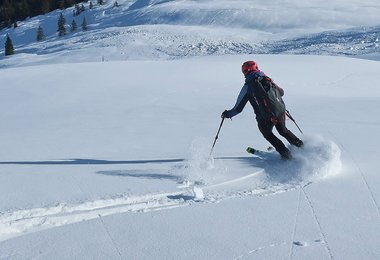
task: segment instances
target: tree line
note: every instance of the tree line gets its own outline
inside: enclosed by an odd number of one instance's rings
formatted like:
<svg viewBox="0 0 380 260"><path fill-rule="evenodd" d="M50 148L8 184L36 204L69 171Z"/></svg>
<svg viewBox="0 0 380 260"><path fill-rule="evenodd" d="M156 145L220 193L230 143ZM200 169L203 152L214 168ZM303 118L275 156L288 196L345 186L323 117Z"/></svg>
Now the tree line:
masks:
<svg viewBox="0 0 380 260"><path fill-rule="evenodd" d="M88 0L82 1L84 0L0 0L0 30L8 27L17 26L17 21L22 21L29 17L32 17L45 14L57 9L63 10L69 7L75 6L83 9L83 5L78 5L84 2L88 2ZM104 0L97 0L97 3L101 6L104 2ZM92 1L90 4L92 5Z"/></svg>
<svg viewBox="0 0 380 260"><path fill-rule="evenodd" d="M69 26L70 32L74 32L78 30L78 26L75 17L79 15L86 10L83 4L80 5L76 3L73 10L73 19ZM66 23L66 19L62 11L58 18L57 25L57 32L60 37L65 35L68 33L67 30L68 25ZM5 43L5 56L11 55L15 52L12 40L7 33ZM36 41L41 41L45 40L45 34L42 25L38 25L40 26L36 30ZM84 15L81 24L81 31L87 31L87 21ZM105 3L104 0L97 0L97 5L102 5ZM90 1L88 7L90 9L94 8L92 1ZM10 0L0 0L0 3L4 3L6 1L12 1ZM114 3L114 7L118 7L118 4L116 0ZM33 0L38 1L40 0Z"/></svg>
<svg viewBox="0 0 380 260"><path fill-rule="evenodd" d="M64 13L61 13L58 19L57 24L57 28L58 36L63 36L67 34L66 25L66 20L63 14ZM6 56L14 54L14 48L12 40L9 35L9 34L6 35L5 46L5 54ZM36 31L36 41L43 41L45 38L45 36L43 28L40 24ZM76 22L74 18L70 25L70 32L74 32L77 31L78 27ZM86 17L83 17L83 18L81 26L82 31L87 31L87 24Z"/></svg>

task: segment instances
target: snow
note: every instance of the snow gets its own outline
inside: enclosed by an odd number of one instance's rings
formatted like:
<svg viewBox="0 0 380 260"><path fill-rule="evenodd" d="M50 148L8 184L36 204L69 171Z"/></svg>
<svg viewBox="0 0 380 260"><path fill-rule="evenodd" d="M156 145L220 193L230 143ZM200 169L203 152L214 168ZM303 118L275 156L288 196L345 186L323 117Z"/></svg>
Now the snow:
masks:
<svg viewBox="0 0 380 260"><path fill-rule="evenodd" d="M365 111L376 111L379 95L375 82L379 66L378 62L347 58L312 56L281 56L263 55L255 56L261 68L285 88L288 107L306 135L304 149L291 148L295 159L285 163L274 151L255 156L245 154L247 145L265 150L268 145L259 133L249 107L233 120L224 122L211 159L207 158L219 124L221 111L233 105L243 80L239 70L240 63L253 56L228 56L195 58L172 61L130 61L45 65L3 69L0 73L4 83L1 88L1 141L2 145L0 166L1 214L0 252L3 259L18 259L37 257L44 259L77 257L86 259L123 258L213 258L242 259L249 258L336 259L377 258L379 254L377 239L379 234L378 186L377 169L378 119ZM284 64L292 64L291 70L300 74L298 78L282 68ZM367 92L361 91L364 72ZM288 121L289 128L300 136L292 122ZM314 67L327 77L316 77ZM56 75L52 80L45 75Z"/></svg>
<svg viewBox="0 0 380 260"><path fill-rule="evenodd" d="M200 0L141 1L119 0L119 7L113 7L114 1L106 1L105 5L99 6L95 4L93 9L89 9L89 3L84 3L86 11L77 16L73 16L73 7L63 11L57 10L43 16L34 17L19 23L17 28L5 29L0 32L0 38L5 39L6 34L9 34L15 47L16 56L11 59L3 58L4 50L0 50L0 67L9 67L39 64L111 61L136 60L180 59L184 57L232 54L271 54L276 53L340 55L363 56L378 60L376 41L380 32L378 11L380 7L379 1L345 0L324 1L320 0L304 1L293 0L284 2L274 1L267 2L247 0L231 1ZM61 11L66 18L67 36L57 37L57 22ZM36 42L37 28L41 25L47 38L41 42ZM71 34L69 26L74 19L79 29ZM82 33L81 24L85 17L88 25L88 31ZM82 55L85 48L87 55Z"/></svg>
<svg viewBox="0 0 380 260"><path fill-rule="evenodd" d="M248 42L259 36L271 41L299 37L294 43L301 42L305 29L320 33L310 41L326 39L323 30L347 30L353 32L361 26L377 26L379 4L375 1L333 1L324 6L322 1L261 3L259 8L256 1L118 1L121 7L114 10L111 3L95 8L86 19L91 25L88 33L79 32L56 40L54 33L58 11L30 19L15 29L2 30L24 37L15 39L17 55L0 58L0 123L0 259L374 259L379 259L380 213L379 164L380 120L376 113L379 107L380 92L377 87L380 68L378 53L358 52L360 58L310 55L290 55L295 49L286 49L283 55L252 54L254 49L266 45L259 41ZM306 143L302 149L290 147L294 159L284 162L275 151L267 151L268 144L258 131L252 110L248 105L240 115L224 122L211 156L211 147L221 121L220 112L233 106L244 80L240 68L243 61L255 59L260 68L285 90L284 99L290 112L306 135L301 134L292 121L287 120L287 126ZM261 15L274 10L277 16L266 25L256 25L255 29L246 28L255 23L254 16L239 27L241 16L250 8ZM46 42L35 43L33 29L42 23L48 35ZM252 156L245 152L247 145L263 151ZM296 11L301 16L282 22ZM339 45L335 50L327 48L327 54L335 55ZM339 35L352 36L346 31L334 31ZM225 23L229 30L222 29L219 23Z"/></svg>

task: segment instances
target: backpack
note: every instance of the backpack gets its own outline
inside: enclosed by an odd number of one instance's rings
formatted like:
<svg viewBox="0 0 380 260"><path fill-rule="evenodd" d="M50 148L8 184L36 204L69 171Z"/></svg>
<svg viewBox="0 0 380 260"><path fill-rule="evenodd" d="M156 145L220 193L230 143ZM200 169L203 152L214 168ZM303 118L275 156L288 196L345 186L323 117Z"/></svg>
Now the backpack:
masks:
<svg viewBox="0 0 380 260"><path fill-rule="evenodd" d="M274 117L275 119L281 115L286 112L286 107L284 102L282 98L283 90L278 87L269 77L265 76L260 76L255 78L253 82L253 91L254 97L258 105L260 114L264 119L269 120Z"/></svg>

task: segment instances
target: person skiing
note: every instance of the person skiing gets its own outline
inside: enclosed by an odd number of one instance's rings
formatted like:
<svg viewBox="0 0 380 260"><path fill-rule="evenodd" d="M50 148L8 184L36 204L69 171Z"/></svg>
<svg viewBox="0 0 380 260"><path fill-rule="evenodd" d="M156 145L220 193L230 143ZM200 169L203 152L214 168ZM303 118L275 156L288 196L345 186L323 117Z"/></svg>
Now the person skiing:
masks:
<svg viewBox="0 0 380 260"><path fill-rule="evenodd" d="M231 118L242 112L248 100L253 107L256 118L258 124L258 128L266 140L270 142L283 159L291 159L292 156L289 150L279 138L275 136L272 130L275 126L280 135L284 137L289 143L297 147L303 147L303 141L298 138L287 128L285 124L286 108L282 98L284 91L259 69L257 63L254 61L245 61L242 66L242 72L245 77L245 83L238 96L236 104L232 109L224 111L221 116L223 118Z"/></svg>

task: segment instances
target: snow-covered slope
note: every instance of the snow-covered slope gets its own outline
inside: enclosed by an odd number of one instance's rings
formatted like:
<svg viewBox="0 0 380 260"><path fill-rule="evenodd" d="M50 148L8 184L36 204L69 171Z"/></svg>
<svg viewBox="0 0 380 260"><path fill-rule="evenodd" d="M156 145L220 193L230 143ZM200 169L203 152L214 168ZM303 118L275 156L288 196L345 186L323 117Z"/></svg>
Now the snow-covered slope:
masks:
<svg viewBox="0 0 380 260"><path fill-rule="evenodd" d="M377 1L358 1L354 0L348 1L338 0L326 2L322 0L302 1L277 1L265 2L257 0L240 0L236 1L220 0L197 0L199 1L189 0L180 1L174 0L138 0L129 7L130 15L129 23L134 24L180 24L208 26L218 26L228 28L232 27L253 29L274 32L280 32L284 30L306 30L311 33L320 30L343 29L356 26L359 24L366 26L376 25L379 23L378 12L380 5Z"/></svg>
<svg viewBox="0 0 380 260"><path fill-rule="evenodd" d="M377 147L380 139L380 120L369 111L378 111L380 93L376 87L380 66L378 62L355 59L317 56L247 56L198 57L173 61L136 61L63 64L0 69L1 86L0 107L0 144L0 259L38 258L43 259L171 259L378 259L380 180L377 173L379 167ZM255 156L246 154L245 149L248 145L265 150L268 145L257 129L251 108L247 107L240 116L224 122L213 154L214 160L208 160L211 145L220 122L220 113L233 105L243 80L240 70L241 61L255 58L263 70L285 89L288 107L306 135L302 136L291 122L287 122L289 128L305 140L306 146L301 150L291 148L296 160L284 163L275 152Z"/></svg>
<svg viewBox="0 0 380 260"><path fill-rule="evenodd" d="M268 2L244 0L234 1L214 1L210 0L194 1L187 0L179 1L139 1L121 0L118 7L114 7L114 2L108 1L104 6L96 6L90 10L85 2L86 11L77 16L73 16L73 7L62 12L65 14L68 32L71 21L75 20L79 28L85 16L88 26L88 31L71 33L61 38L57 37L57 23L60 10L19 23L18 28L2 30L0 35L3 40L8 32L14 43L17 55L9 59L0 58L0 67L5 67L35 63L79 62L83 60L82 51L93 55L85 55L87 61L145 59L174 59L189 56L218 55L226 54L277 53L352 55L370 54L376 58L379 52L378 39L378 27L380 20L378 14L380 7L376 1L331 1L327 2L319 0L307 1ZM46 37L45 41L36 44L36 32L39 25L43 27ZM55 56L45 56L54 52ZM2 48L0 55L4 53Z"/></svg>
<svg viewBox="0 0 380 260"><path fill-rule="evenodd" d="M379 167L380 120L378 116L380 93L378 86L380 62L343 57L286 55L281 54L303 54L346 55L378 59L379 3L373 0L297 1L155 0L120 0L117 9L111 1L75 17L78 26L86 16L89 31L71 33L61 38L55 36L59 10L19 23L19 28L2 30L0 37L10 34L16 49L16 55L0 58L0 259L277 259L380 259L380 188ZM252 110L249 106L233 120L225 120L211 158L210 149L221 120L221 111L233 107L243 81L240 68L243 61L256 59L261 69L285 89L285 102L305 134L301 134L289 119L287 126L305 141L304 149L290 148L295 160L283 162L275 151L251 155L244 152L248 145L265 151L269 144L258 131ZM38 25L44 26L46 41L34 42ZM64 10L67 24L71 24L73 9Z"/></svg>

